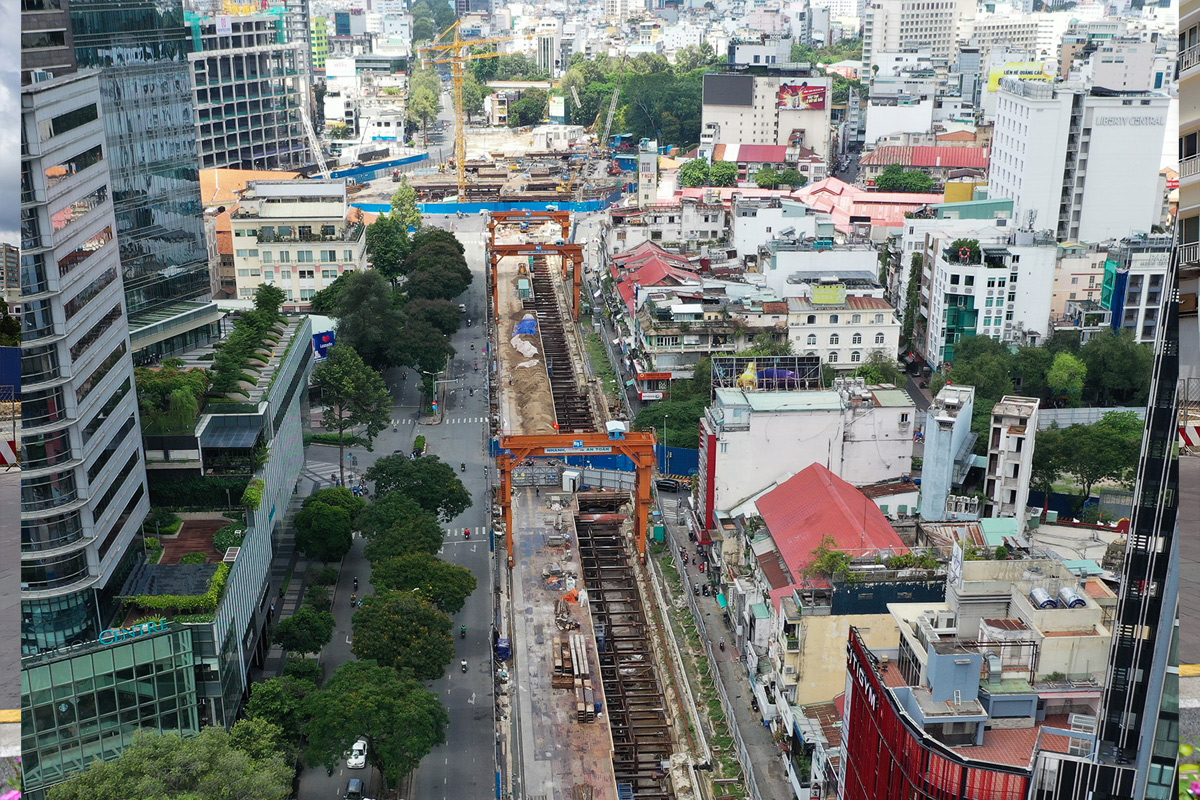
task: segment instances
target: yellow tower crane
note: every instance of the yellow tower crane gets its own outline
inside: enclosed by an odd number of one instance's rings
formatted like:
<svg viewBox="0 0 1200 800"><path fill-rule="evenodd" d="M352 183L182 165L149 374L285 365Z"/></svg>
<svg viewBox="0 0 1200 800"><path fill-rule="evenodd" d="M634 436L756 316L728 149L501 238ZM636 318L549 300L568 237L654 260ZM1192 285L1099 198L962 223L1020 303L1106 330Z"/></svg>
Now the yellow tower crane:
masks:
<svg viewBox="0 0 1200 800"><path fill-rule="evenodd" d="M460 23L457 21L436 38L432 44L418 48L421 52L433 57L429 60L436 64L450 64L454 98L455 122L455 164L460 203L466 199L466 157L463 98L465 62L499 57L501 53L495 51L487 52L472 52L469 48L474 46L495 44L511 41L513 37L501 37L462 39L459 32Z"/></svg>

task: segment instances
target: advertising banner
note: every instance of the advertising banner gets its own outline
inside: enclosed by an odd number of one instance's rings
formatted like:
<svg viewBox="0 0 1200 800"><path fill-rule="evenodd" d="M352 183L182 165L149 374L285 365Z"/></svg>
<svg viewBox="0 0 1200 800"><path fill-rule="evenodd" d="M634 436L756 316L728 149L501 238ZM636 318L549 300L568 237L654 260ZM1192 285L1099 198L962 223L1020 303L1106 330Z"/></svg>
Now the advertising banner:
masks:
<svg viewBox="0 0 1200 800"><path fill-rule="evenodd" d="M823 85L817 86L810 86L805 82L798 84L782 84L778 93L778 108L796 110L822 110L826 108L827 87Z"/></svg>
<svg viewBox="0 0 1200 800"><path fill-rule="evenodd" d="M336 343L336 335L332 330L327 332L319 333L312 336L315 359L320 360L328 356L328 350Z"/></svg>
<svg viewBox="0 0 1200 800"><path fill-rule="evenodd" d="M996 92L1003 77L1012 77L1024 80L1053 81L1055 77L1046 64L1038 62L1009 62L997 67L993 67L989 73L987 91Z"/></svg>

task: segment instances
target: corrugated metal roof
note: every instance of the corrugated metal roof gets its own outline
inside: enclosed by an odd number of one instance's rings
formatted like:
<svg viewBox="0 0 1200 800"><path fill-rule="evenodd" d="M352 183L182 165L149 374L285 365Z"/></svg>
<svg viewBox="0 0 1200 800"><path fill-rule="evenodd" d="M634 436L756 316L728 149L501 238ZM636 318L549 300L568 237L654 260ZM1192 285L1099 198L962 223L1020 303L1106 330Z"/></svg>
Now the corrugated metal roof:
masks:
<svg viewBox="0 0 1200 800"><path fill-rule="evenodd" d="M988 148L955 146L883 146L863 156L860 162L862 166L888 166L894 164L910 167L966 168L987 169L989 158Z"/></svg>

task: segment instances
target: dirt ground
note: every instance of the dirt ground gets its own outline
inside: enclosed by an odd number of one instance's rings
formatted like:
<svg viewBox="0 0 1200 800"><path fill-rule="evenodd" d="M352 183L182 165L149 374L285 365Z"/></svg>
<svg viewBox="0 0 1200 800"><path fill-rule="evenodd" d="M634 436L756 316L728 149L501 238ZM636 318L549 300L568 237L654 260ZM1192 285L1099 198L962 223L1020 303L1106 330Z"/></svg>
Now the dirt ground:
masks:
<svg viewBox="0 0 1200 800"><path fill-rule="evenodd" d="M533 340L539 351L533 358L539 363L528 367L516 366L530 359L512 346L513 331L526 313L517 297L518 267L527 261L521 257L503 258L498 267L499 304L500 308L498 337L499 375L497 382L505 423L503 432L521 435L554 433L555 416L551 391L540 340Z"/></svg>

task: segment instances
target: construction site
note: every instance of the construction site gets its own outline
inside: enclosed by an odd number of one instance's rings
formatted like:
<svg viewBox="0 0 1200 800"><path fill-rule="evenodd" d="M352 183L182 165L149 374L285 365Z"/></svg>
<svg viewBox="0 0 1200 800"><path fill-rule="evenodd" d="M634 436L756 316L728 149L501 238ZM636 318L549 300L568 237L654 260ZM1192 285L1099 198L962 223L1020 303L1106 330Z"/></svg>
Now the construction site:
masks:
<svg viewBox="0 0 1200 800"><path fill-rule="evenodd" d="M653 433L631 431L627 422L610 419L605 400L587 365L578 331L581 248L571 243L571 215L562 211L524 211L492 213L485 233L493 382L492 413L498 474L493 511L502 570L499 635L512 662L504 667L514 678L500 684L501 750L506 794L560 800L613 800L631 798L690 800L699 796L688 741L689 710L680 696L665 648L664 621L645 565L655 441ZM633 463L637 487L632 493L586 487L562 459L600 453L623 455Z"/></svg>

